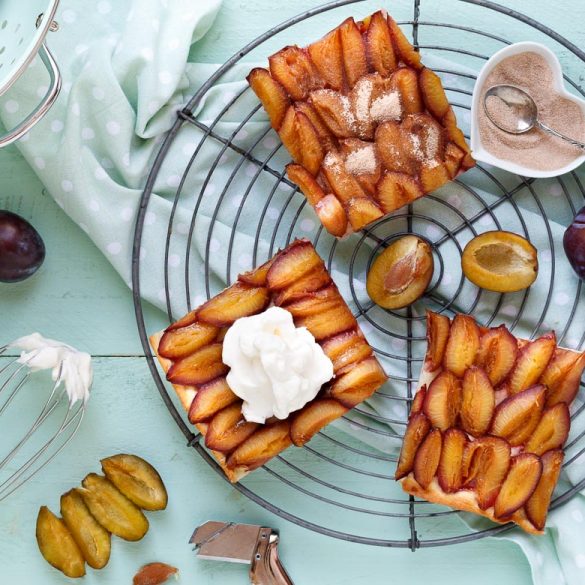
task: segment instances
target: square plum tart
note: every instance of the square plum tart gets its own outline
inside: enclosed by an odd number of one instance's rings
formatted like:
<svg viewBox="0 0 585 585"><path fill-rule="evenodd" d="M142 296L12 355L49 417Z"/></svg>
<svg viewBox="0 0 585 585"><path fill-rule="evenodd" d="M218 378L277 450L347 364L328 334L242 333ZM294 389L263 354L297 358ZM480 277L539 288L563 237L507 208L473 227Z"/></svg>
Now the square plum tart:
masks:
<svg viewBox="0 0 585 585"><path fill-rule="evenodd" d="M249 84L260 99L275 130L295 163L287 165L288 178L299 186L326 229L337 238L358 230L445 184L475 164L439 78L433 71L422 64L421 58L394 20L382 10L359 22L350 17L323 38L305 47L287 46L269 58L269 69L255 68L248 76Z"/></svg>
<svg viewBox="0 0 585 585"><path fill-rule="evenodd" d="M173 385L190 420L204 436L206 446L211 450L230 481L235 482L262 465L291 445L302 446L322 428L370 396L386 381L387 377L362 333L354 316L343 299L312 244L306 240L296 240L261 266L241 275L235 283L164 330L150 337L151 344L169 380ZM316 397L283 421L274 417L264 423L248 422L242 414L242 401L231 389L226 379L229 369L222 361L223 340L227 330L238 319L262 313L270 306L280 307L291 314L296 327L306 327L333 365L334 378L322 386Z"/></svg>
<svg viewBox="0 0 585 585"><path fill-rule="evenodd" d="M543 534L550 501L561 471L564 454L563 448L568 436L571 424L569 407L578 392L585 363L585 354L558 347L554 333L548 333L532 341L517 338L503 325L490 328L481 327L468 315L458 314L452 321L446 316L430 312L426 315L428 346L418 388L414 398L395 477L407 493L435 503L482 515L498 523L514 522L529 533Z"/></svg>

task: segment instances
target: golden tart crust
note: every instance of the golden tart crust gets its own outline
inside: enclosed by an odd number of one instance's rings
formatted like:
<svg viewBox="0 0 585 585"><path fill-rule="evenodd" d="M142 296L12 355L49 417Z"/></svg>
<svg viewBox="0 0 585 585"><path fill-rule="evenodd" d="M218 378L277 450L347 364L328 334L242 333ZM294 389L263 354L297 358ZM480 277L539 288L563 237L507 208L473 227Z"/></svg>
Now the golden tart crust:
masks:
<svg viewBox="0 0 585 585"><path fill-rule="evenodd" d="M322 260L308 240L296 240L266 263L254 270L239 276L237 282L162 331L151 336L150 341L160 363L188 415L189 419L204 436L207 445L231 482L235 482L291 445L301 446L322 428L373 394L387 378L351 312L328 273ZM296 326L308 328L333 363L335 377L323 386L316 398L285 420L269 420L264 424L246 422L241 413L241 401L230 389L225 378L228 368L221 361L222 340L226 330L237 319L262 312L270 305L279 306L291 313Z"/></svg>
<svg viewBox="0 0 585 585"><path fill-rule="evenodd" d="M321 39L304 48L289 45L270 57L268 69L256 68L249 74L248 81L268 113L271 123L294 161L287 167L288 177L299 186L326 229L333 235L339 237L358 230L445 184L475 164L438 76L422 64L420 57L391 16L380 10L359 23L349 18Z"/></svg>

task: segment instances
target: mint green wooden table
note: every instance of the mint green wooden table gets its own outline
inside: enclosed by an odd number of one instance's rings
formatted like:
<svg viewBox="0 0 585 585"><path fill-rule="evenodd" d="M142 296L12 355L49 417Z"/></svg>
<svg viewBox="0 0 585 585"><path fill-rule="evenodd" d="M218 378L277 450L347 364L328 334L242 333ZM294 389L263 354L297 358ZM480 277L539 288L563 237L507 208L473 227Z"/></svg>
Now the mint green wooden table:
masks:
<svg viewBox="0 0 585 585"><path fill-rule="evenodd" d="M59 495L77 483L89 471L98 471L101 457L121 451L138 453L156 465L169 487L170 503L166 512L150 514L151 530L141 543L128 543L114 538L111 562L104 571L89 571L86 584L126 585L140 565L153 561L164 561L181 568L181 583L234 585L248 583L246 567L196 560L187 542L193 528L206 519L224 519L268 525L281 530L281 557L297 585L389 584L406 582L414 584L530 584L529 566L518 548L508 542L489 539L452 547L421 550L415 554L403 549L380 549L335 540L304 530L264 511L234 490L190 450L165 410L141 354L130 292L99 252L53 202L14 146L0 152L0 206L29 218L45 239L48 259L36 277L17 285L0 285L0 342L37 330L94 354L95 382L87 417L75 441L39 477L0 505L0 584L5 585L53 585L66 580L42 560L33 537L37 508L44 503L57 510ZM286 3L269 0L226 0L213 30L193 51L199 61L221 62L268 27L318 3L308 0ZM585 4L578 0L567 1L563 10L549 0L506 0L506 5L535 17L580 46L585 46ZM449 13L458 2L442 0L441 10ZM583 71L568 70L569 76L582 81ZM153 310L148 321L165 320Z"/></svg>

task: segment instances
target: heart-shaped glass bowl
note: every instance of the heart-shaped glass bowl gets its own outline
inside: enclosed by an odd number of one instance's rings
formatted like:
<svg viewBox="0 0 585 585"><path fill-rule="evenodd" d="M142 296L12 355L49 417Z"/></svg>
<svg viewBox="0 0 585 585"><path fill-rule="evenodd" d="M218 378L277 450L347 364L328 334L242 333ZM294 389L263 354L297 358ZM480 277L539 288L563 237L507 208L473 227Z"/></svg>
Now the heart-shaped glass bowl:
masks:
<svg viewBox="0 0 585 585"><path fill-rule="evenodd" d="M571 171L585 162L585 152L570 163L557 169L544 171L523 166L509 160L499 158L491 154L483 147L479 131L478 114L479 110L483 105L480 100L480 93L486 79L496 65L506 58L525 52L533 52L539 54L546 60L553 72L553 82L554 88L559 95L575 102L583 111L585 116L585 101L567 92L564 85L560 63L554 53L544 45L533 42L520 42L508 46L495 53L485 64L479 74L473 91L471 111L471 134L470 138L472 152L475 159L522 176L537 178L546 178L555 177Z"/></svg>

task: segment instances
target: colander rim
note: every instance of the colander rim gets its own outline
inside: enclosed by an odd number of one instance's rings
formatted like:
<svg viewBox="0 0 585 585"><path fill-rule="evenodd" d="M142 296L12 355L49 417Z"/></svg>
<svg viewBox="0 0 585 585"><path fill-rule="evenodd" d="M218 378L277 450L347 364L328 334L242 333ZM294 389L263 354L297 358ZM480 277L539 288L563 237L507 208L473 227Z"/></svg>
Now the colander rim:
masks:
<svg viewBox="0 0 585 585"><path fill-rule="evenodd" d="M48 0L48 8L43 12L44 16L32 40L21 54L20 58L16 60L8 74L4 78L0 78L0 95L2 95L11 87L24 72L30 63L37 54L46 37L56 13L60 0Z"/></svg>

